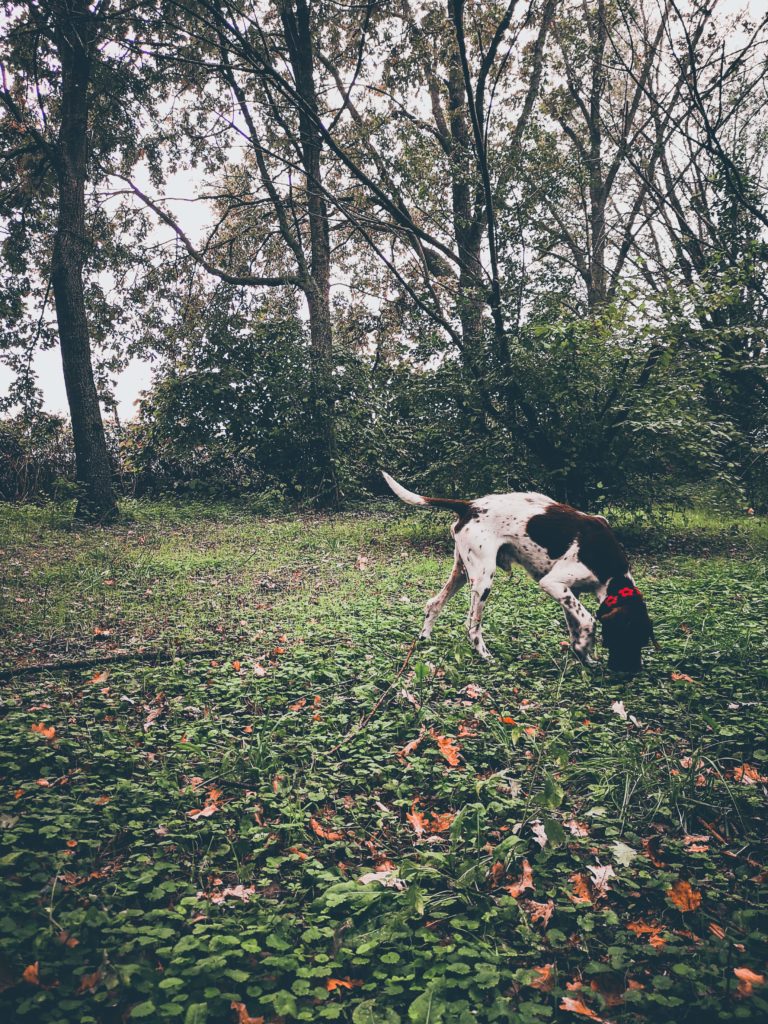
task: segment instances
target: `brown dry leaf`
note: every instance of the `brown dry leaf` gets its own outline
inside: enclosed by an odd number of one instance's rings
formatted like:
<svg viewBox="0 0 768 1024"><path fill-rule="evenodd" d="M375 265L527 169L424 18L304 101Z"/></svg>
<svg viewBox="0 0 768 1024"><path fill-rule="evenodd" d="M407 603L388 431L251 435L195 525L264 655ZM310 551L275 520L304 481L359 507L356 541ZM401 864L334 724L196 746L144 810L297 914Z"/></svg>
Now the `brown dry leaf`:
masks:
<svg viewBox="0 0 768 1024"><path fill-rule="evenodd" d="M512 897L516 899L527 889L535 889L533 879L532 866L526 858L521 862L522 872L520 879L511 885L504 887L506 892Z"/></svg>
<svg viewBox="0 0 768 1024"><path fill-rule="evenodd" d="M403 759L405 759L419 747L424 737L426 730L423 725L417 737L405 744L405 746L397 752L397 756Z"/></svg>
<svg viewBox="0 0 768 1024"><path fill-rule="evenodd" d="M241 668L241 662L238 660L233 660L231 664L232 664L232 667L235 672L239 672Z"/></svg>
<svg viewBox="0 0 768 1024"><path fill-rule="evenodd" d="M433 728L429 733L435 741L442 756L452 768L459 765L460 761L460 747L456 740L450 737L441 736Z"/></svg>
<svg viewBox="0 0 768 1024"><path fill-rule="evenodd" d="M101 806L105 805L110 802L111 798L106 795L102 795L94 801L96 805Z"/></svg>
<svg viewBox="0 0 768 1024"><path fill-rule="evenodd" d="M246 1004L242 1002L232 1001L230 1005L237 1015L237 1024L264 1024L264 1016L254 1017L250 1016L247 1009Z"/></svg>
<svg viewBox="0 0 768 1024"><path fill-rule="evenodd" d="M417 810L417 801L414 801L410 812L406 813L406 818L413 828L417 836L420 837L427 831L427 819L423 813Z"/></svg>
<svg viewBox="0 0 768 1024"><path fill-rule="evenodd" d="M494 886L498 886L505 875L505 868L502 861L495 861L492 865L488 873L488 881Z"/></svg>
<svg viewBox="0 0 768 1024"><path fill-rule="evenodd" d="M743 765L739 766L734 769L734 779L741 782L746 785L755 785L759 783L763 783L768 782L768 777L759 774L758 769L748 763L744 763Z"/></svg>
<svg viewBox="0 0 768 1024"><path fill-rule="evenodd" d="M765 975L757 973L746 967L739 968L734 968L734 974L738 980L738 985L737 989L740 996L747 997L751 995L755 985L765 985Z"/></svg>
<svg viewBox="0 0 768 1024"><path fill-rule="evenodd" d="M326 829L313 817L309 819L311 827L315 834L328 841L339 841L344 839L343 833L336 832Z"/></svg>
<svg viewBox="0 0 768 1024"><path fill-rule="evenodd" d="M722 927L715 923L711 922L708 927L709 931L717 938L721 940L725 939L725 931Z"/></svg>
<svg viewBox="0 0 768 1024"><path fill-rule="evenodd" d="M586 1017L595 1021L602 1022L604 1019L600 1017L597 1013L586 1005L581 999L570 997L564 997L560 1004L560 1009L568 1011Z"/></svg>
<svg viewBox="0 0 768 1024"><path fill-rule="evenodd" d="M688 881L678 879L666 893L669 900L679 909L683 912L695 911L700 905L702 901L702 896L700 892L692 887Z"/></svg>
<svg viewBox="0 0 768 1024"><path fill-rule="evenodd" d="M686 835L684 838L684 845L688 851L693 853L698 852L708 852L709 836L705 835Z"/></svg>
<svg viewBox="0 0 768 1024"><path fill-rule="evenodd" d="M666 940L661 935L663 927L657 924L651 924L639 922L630 922L626 928L638 936L649 935L649 943L652 947L657 949L662 947L666 944Z"/></svg>
<svg viewBox="0 0 768 1024"><path fill-rule="evenodd" d="M553 913L555 905L553 900L549 899L546 903L542 903L531 900L521 901L521 904L530 916L531 924L540 921L545 929L546 928Z"/></svg>
<svg viewBox="0 0 768 1024"><path fill-rule="evenodd" d="M35 961L34 963L27 966L22 973L22 979L30 984L38 986L40 985L39 976L39 961Z"/></svg>
<svg viewBox="0 0 768 1024"><path fill-rule="evenodd" d="M30 730L40 735L45 739L50 740L54 738L56 734L56 730L54 726L48 727L43 723L31 724Z"/></svg>
<svg viewBox="0 0 768 1024"><path fill-rule="evenodd" d="M101 672L95 672L89 681L92 684L103 684L108 680L110 675L110 671L108 669Z"/></svg>
<svg viewBox="0 0 768 1024"><path fill-rule="evenodd" d="M569 819L562 824L570 831L572 835L579 837L584 837L589 835L589 829L587 825L578 821L575 819Z"/></svg>
<svg viewBox="0 0 768 1024"><path fill-rule="evenodd" d="M306 698L302 697L294 703L289 706L289 710L294 712L301 710L305 706L307 702Z"/></svg>
<svg viewBox="0 0 768 1024"><path fill-rule="evenodd" d="M253 670L254 673L257 677L262 678L267 675L266 669L264 669L262 665L258 663L254 663Z"/></svg>
<svg viewBox="0 0 768 1024"><path fill-rule="evenodd" d="M94 992L102 978L102 973L100 969L98 969L90 974L83 975L80 980L80 983L77 990L78 995L87 992Z"/></svg>
<svg viewBox="0 0 768 1024"><path fill-rule="evenodd" d="M555 963L550 963L533 969L539 977L528 983L530 987L545 992L549 992L553 988L555 983L554 972Z"/></svg>
<svg viewBox="0 0 768 1024"><path fill-rule="evenodd" d="M653 836L642 840L643 851L645 855L655 867L660 868L665 866L665 862L661 859L660 852L661 836Z"/></svg>
<svg viewBox="0 0 768 1024"><path fill-rule="evenodd" d="M362 980L358 979L344 979L328 978L326 982L326 987L327 991L331 992L337 989L345 989L350 990L363 984Z"/></svg>
<svg viewBox="0 0 768 1024"><path fill-rule="evenodd" d="M203 808L191 810L187 812L187 816L196 819L202 817L208 817L220 809L219 800L222 795L222 790L214 787L209 790L209 793Z"/></svg>
<svg viewBox="0 0 768 1024"><path fill-rule="evenodd" d="M568 895L569 900L576 905L584 903L588 903L592 902L592 897L589 880L583 873L577 872L569 877L573 887L573 893Z"/></svg>
<svg viewBox="0 0 768 1024"><path fill-rule="evenodd" d="M671 677L672 681L682 681L690 683L695 683L695 680L687 674L675 672L671 672Z"/></svg>
<svg viewBox="0 0 768 1024"><path fill-rule="evenodd" d="M437 833L449 830L455 819L456 815L452 812L444 812L442 813L432 813L429 825L429 832Z"/></svg>
<svg viewBox="0 0 768 1024"><path fill-rule="evenodd" d="M149 728L163 712L164 709L162 705L150 710L143 724L144 731L147 731Z"/></svg>

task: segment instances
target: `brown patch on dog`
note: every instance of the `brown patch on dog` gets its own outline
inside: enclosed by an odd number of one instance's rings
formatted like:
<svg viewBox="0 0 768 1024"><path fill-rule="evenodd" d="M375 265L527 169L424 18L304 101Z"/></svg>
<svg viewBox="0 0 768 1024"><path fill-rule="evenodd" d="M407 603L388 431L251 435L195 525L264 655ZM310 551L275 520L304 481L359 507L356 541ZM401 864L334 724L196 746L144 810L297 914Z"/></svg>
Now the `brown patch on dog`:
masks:
<svg viewBox="0 0 768 1024"><path fill-rule="evenodd" d="M472 501L461 499L448 499L444 498L424 497L425 504L431 507L453 512L458 516L458 520L453 529L454 535L458 532L473 519L478 518L480 514L480 510L475 507Z"/></svg>
<svg viewBox="0 0 768 1024"><path fill-rule="evenodd" d="M531 517L526 528L526 533L535 543L547 551L550 558L555 560L561 557L576 540L578 547L578 558L602 583L613 577L625 575L629 567L626 555L611 529L603 518L582 513L568 505L553 503L541 514Z"/></svg>

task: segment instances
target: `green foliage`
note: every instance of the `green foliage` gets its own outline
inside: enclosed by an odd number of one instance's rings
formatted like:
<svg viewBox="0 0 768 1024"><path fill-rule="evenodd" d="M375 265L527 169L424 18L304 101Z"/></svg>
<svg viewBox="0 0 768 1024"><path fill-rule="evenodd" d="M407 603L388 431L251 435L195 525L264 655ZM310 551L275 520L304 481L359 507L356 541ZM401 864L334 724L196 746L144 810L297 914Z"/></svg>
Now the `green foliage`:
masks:
<svg viewBox="0 0 768 1024"><path fill-rule="evenodd" d="M476 662L462 634L465 604L457 597L366 729L352 729L391 684L421 620L421 606L447 572L445 517L410 513L264 519L243 507L134 502L129 523L72 533L65 510L5 506L1 544L11 570L0 615L6 664L143 647L212 646L221 652L214 660L184 657L155 667L131 663L13 678L4 684L0 842L2 990L0 1008L10 1020L58 1023L126 1020L234 1021L233 1002L268 1020L335 1020L365 1023L566 1020L562 999L579 997L600 1017L620 1024L761 1021L768 1012L765 985L739 994L734 967L763 972L768 945L764 916L765 785L744 772L766 775L764 678L768 667L765 523L749 520L740 535L713 522L700 524L721 556L659 555L635 560L660 640L643 673L627 684L599 669L587 674L559 648L564 632L558 607L522 575L493 589L486 630L497 660L489 666ZM611 866L607 889L576 901L573 877ZM418 838L407 816L454 814L450 827ZM669 896L681 879L702 896L700 905L684 912ZM460 743L461 764L450 769L429 730ZM506 889L522 876L524 859L531 863L534 888L514 898ZM388 860L402 885L360 881ZM408 757L397 755L423 728L426 737ZM550 920L535 920L532 902L549 905ZM216 807L209 815L190 817L210 799ZM547 964L551 985L536 986ZM611 708L619 700L636 722Z"/></svg>

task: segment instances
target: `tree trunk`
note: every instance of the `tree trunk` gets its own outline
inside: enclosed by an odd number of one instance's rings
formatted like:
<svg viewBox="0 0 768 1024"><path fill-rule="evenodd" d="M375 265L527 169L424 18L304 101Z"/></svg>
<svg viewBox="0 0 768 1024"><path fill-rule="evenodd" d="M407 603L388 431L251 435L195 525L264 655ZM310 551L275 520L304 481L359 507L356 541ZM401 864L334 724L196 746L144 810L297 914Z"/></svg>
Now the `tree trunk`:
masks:
<svg viewBox="0 0 768 1024"><path fill-rule="evenodd" d="M62 71L60 128L56 148L55 167L58 183L58 217L52 257L51 280L56 309L64 376L74 439L77 481L82 487L76 513L77 517L105 519L113 518L117 510L112 484L111 469L94 377L84 296L83 271L87 248L85 208L85 187L87 168L87 131L88 95L93 37L88 6L81 0L71 0L56 5L54 9L56 44Z"/></svg>
<svg viewBox="0 0 768 1024"><path fill-rule="evenodd" d="M337 451L335 431L332 369L333 341L330 299L331 249L327 206L323 195L321 159L322 138L318 128L319 116L314 77L314 62L309 9L305 0L296 0L295 9L291 3L283 3L281 16L297 93L302 101L299 107L299 126L303 168L306 176L307 206L311 255L309 280L303 287L309 309L311 356L311 392L316 464L315 483L316 499L320 504L333 508L339 508L341 495L337 472Z"/></svg>

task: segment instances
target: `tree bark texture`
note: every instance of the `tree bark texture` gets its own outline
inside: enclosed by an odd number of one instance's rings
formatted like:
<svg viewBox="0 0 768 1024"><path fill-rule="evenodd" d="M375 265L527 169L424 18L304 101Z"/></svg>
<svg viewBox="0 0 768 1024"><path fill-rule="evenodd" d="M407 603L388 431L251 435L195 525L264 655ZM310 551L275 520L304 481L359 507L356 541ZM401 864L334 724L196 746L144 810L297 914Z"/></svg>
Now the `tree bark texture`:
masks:
<svg viewBox="0 0 768 1024"><path fill-rule="evenodd" d="M79 517L105 519L114 517L116 510L110 462L93 372L88 324L84 296L83 270L87 252L85 204L85 186L87 174L87 139L88 97L94 36L90 12L84 0L65 0L52 6L56 45L61 67L61 118L54 159L58 185L58 217L52 257L51 280L55 303L65 384L70 412L76 457L76 476L82 489L76 513Z"/></svg>

